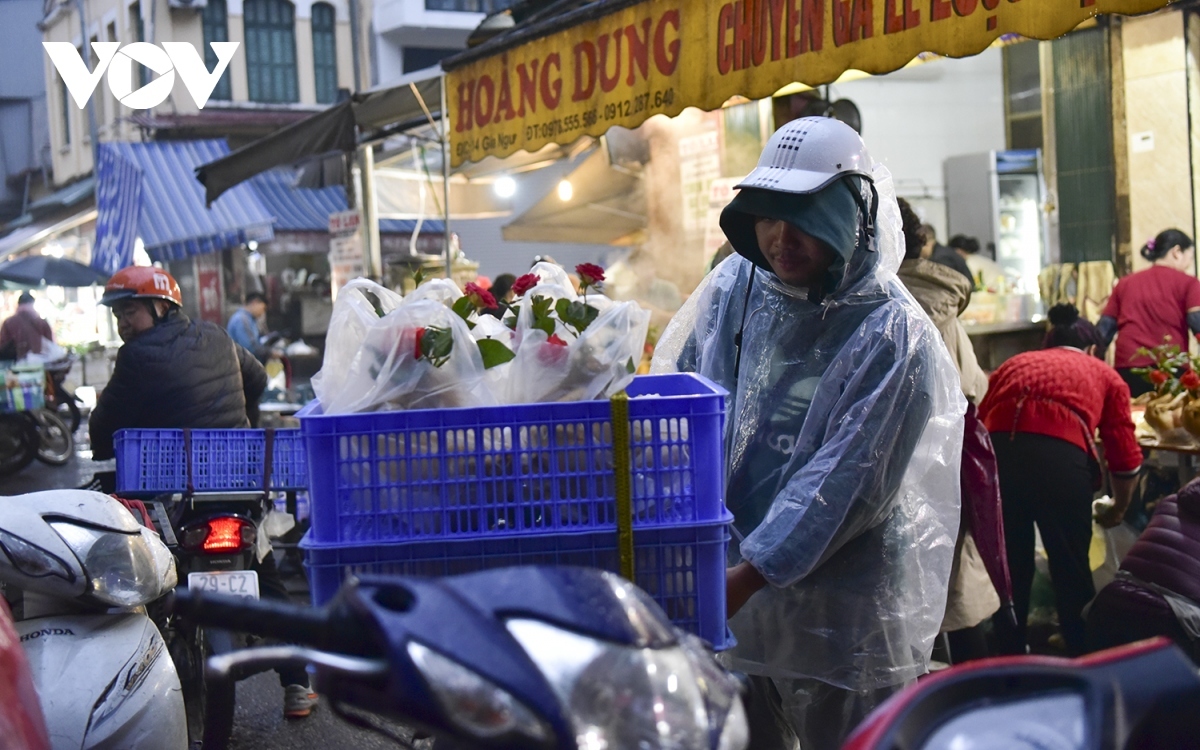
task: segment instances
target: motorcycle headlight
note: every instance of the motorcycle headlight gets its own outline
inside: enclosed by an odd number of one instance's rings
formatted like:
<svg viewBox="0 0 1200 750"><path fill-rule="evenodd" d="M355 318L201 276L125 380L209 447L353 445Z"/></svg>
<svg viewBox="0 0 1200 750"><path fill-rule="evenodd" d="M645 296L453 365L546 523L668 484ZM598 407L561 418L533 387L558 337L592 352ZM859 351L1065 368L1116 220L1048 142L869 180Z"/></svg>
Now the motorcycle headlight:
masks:
<svg viewBox="0 0 1200 750"><path fill-rule="evenodd" d="M691 749L714 747L702 680L684 646L656 649L620 646L573 633L537 620L514 619L507 622L508 630L537 665L553 687L572 721L579 750L668 749Z"/></svg>
<svg viewBox="0 0 1200 750"><path fill-rule="evenodd" d="M164 545L153 543L158 541L147 528L133 534L94 529L65 522L50 522L51 526L78 557L88 578L91 596L98 601L117 607L131 607L143 605L159 597L176 583L174 563Z"/></svg>
<svg viewBox="0 0 1200 750"><path fill-rule="evenodd" d="M409 641L407 648L410 658L425 678L446 715L461 728L475 736L492 739L517 734L541 744L546 744L552 735L549 728L509 692L464 666L414 641Z"/></svg>

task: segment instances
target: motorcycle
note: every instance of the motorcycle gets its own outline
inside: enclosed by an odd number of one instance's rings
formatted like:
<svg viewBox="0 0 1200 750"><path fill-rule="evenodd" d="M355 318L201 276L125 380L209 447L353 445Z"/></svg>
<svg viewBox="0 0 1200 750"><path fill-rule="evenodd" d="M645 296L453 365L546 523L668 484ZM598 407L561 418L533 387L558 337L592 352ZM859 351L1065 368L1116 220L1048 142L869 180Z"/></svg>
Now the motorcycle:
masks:
<svg viewBox="0 0 1200 750"><path fill-rule="evenodd" d="M1071 660L1039 656L1006 657L973 662L938 673L894 696L873 712L846 742L842 750L950 750L1035 749L1044 750L1162 750L1195 746L1200 733L1200 718L1194 708L1200 704L1200 675L1185 654L1164 637Z"/></svg>
<svg viewBox="0 0 1200 750"><path fill-rule="evenodd" d="M189 747L180 680L159 629L147 612L171 592L176 582L174 558L155 532L141 525L116 499L96 493L76 490L57 490L0 499L0 577L33 678L54 748L127 748L131 750L169 750Z"/></svg>
<svg viewBox="0 0 1200 750"><path fill-rule="evenodd" d="M243 673L283 664L312 664L319 690L342 717L363 726L360 711L403 722L435 735L436 748L540 748L566 750L613 748L742 750L748 745L748 727L737 680L723 670L700 640L673 628L657 604L633 584L610 573L583 568L516 567L437 579L374 576L348 580L333 600L322 609L238 598L195 589L177 592L174 609L195 620L276 638L298 645L257 648L210 658L208 674L216 683L236 679ZM387 728L365 723L385 735Z"/></svg>
<svg viewBox="0 0 1200 750"><path fill-rule="evenodd" d="M260 541L258 533L267 511L262 493L194 493L188 495L164 496L148 503L170 550L174 555L179 575L189 588L199 588L255 598L259 596L259 576L253 568ZM204 681L204 661L213 655L226 654L246 646L245 640L224 629L206 627L189 618L166 612L162 624L169 650L178 670L184 694L189 736L202 739L202 747L208 750L225 747L232 731L237 691L233 682L210 685Z"/></svg>

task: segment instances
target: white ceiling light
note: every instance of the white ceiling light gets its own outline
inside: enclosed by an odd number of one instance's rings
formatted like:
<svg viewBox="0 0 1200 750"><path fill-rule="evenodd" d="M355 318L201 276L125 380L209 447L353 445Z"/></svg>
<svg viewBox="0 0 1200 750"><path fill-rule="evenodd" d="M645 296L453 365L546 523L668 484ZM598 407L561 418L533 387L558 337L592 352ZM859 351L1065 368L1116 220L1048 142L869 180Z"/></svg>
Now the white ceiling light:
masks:
<svg viewBox="0 0 1200 750"><path fill-rule="evenodd" d="M501 198L510 198L516 193L516 182L511 176L502 176L495 181L493 185L493 189L496 195Z"/></svg>
<svg viewBox="0 0 1200 750"><path fill-rule="evenodd" d="M564 179L557 185L557 194L560 199L565 202L570 201L573 196L573 186L570 181Z"/></svg>

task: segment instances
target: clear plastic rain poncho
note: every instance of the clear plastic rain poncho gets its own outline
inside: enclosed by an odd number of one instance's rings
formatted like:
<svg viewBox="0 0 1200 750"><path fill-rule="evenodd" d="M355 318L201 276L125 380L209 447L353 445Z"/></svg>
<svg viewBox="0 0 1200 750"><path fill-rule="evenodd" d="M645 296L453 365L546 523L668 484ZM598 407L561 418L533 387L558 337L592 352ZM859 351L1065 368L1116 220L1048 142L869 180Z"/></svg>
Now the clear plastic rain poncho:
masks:
<svg viewBox="0 0 1200 750"><path fill-rule="evenodd" d="M874 248L859 240L839 286L819 303L736 254L710 273L667 328L655 352L654 371L696 371L731 391L727 429L727 503L735 517L729 564L747 560L770 581L729 622L738 644L728 655L732 669L779 678L814 678L849 690L869 690L905 682L923 674L944 613L959 518L959 471L964 403L955 368L933 324L895 276L903 255L901 222L890 174L878 163L873 171L879 202ZM741 372L734 382L735 341L742 330ZM747 309L747 283L755 275Z"/></svg>

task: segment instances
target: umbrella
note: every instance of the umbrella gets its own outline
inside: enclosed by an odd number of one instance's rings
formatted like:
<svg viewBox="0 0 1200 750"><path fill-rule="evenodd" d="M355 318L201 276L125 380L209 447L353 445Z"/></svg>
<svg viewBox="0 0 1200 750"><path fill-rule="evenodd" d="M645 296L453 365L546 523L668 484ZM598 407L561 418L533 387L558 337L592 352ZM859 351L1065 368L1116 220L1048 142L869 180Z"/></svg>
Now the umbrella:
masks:
<svg viewBox="0 0 1200 750"><path fill-rule="evenodd" d="M40 255L38 256L27 256L0 263L0 280L32 286L43 286L80 287L104 283L109 275L68 259Z"/></svg>

